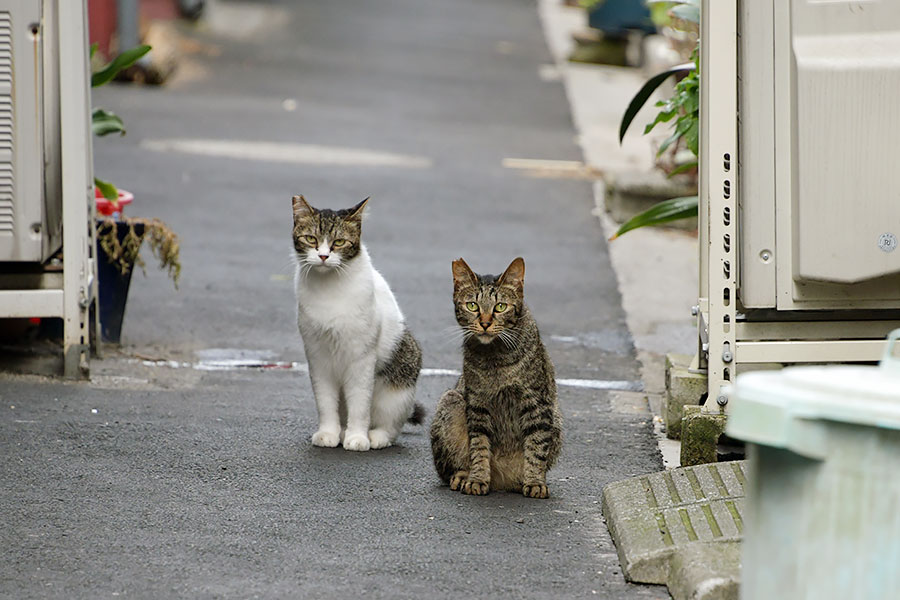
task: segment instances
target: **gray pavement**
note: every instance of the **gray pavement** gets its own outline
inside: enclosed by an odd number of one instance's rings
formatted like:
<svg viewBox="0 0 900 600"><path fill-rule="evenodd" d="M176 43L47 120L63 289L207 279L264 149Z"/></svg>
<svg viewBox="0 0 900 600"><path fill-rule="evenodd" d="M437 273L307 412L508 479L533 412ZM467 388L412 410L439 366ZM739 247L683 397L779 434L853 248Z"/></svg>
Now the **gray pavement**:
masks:
<svg viewBox="0 0 900 600"><path fill-rule="evenodd" d="M121 351L95 363L91 383L64 383L32 377L3 376L0 391L0 514L0 597L345 597L409 598L426 596L666 598L664 587L626 584L599 509L605 483L661 469L649 414L619 405L607 391L561 386L566 442L559 466L550 473L551 500L536 502L511 493L470 498L441 487L431 465L425 429L410 426L393 449L359 454L311 447L316 414L307 377L301 370L204 371L192 368L210 348L252 350L276 360L303 362L290 281L290 195L301 192L315 205L343 207L373 196L363 233L376 266L390 282L432 369L459 369L461 356L452 335L450 260L462 255L476 270L499 271L517 254L527 259L526 295L561 378L629 382L641 379L600 225L591 215L594 204L590 182L535 178L502 167L503 158L581 159L562 83L540 78L541 66L551 63L533 4L509 0L443 2L434 0L219 4L228 17L213 28L193 32L183 75L166 89L104 87L94 98L126 119L127 137L95 141L95 170L136 195L132 215L160 217L182 236L183 277L179 292L154 268L133 280ZM413 156L430 166L385 167L311 163L297 143ZM454 377L430 373L421 379L418 397L430 411ZM255 36L241 36L242 12L278 16ZM198 154L174 150L177 141L209 140ZM259 148L245 142L277 143L278 156L259 161ZM146 357L183 362L181 368L141 364ZM214 156L227 146L237 157Z"/></svg>

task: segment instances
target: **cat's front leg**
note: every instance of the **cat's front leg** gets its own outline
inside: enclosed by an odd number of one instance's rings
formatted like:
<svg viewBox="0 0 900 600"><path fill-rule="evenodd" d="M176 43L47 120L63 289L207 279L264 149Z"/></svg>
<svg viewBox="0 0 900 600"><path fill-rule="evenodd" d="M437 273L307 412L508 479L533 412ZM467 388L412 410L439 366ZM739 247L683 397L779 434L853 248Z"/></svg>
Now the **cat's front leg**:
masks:
<svg viewBox="0 0 900 600"><path fill-rule="evenodd" d="M463 493L471 495L486 495L489 491L490 486L491 432L491 422L490 413L484 405L476 400L467 400L466 411L466 417L469 440L469 471L461 487Z"/></svg>
<svg viewBox="0 0 900 600"><path fill-rule="evenodd" d="M321 447L335 447L340 444L342 431L339 411L340 391L339 385L330 370L321 368L315 359L308 359L310 377L318 413L318 429L313 435L311 439L313 445Z"/></svg>
<svg viewBox="0 0 900 600"><path fill-rule="evenodd" d="M373 352L370 356L365 356L353 365L345 380L343 388L347 411L347 421L343 441L343 449L357 451L368 451L370 448L369 431L375 371L375 356Z"/></svg>
<svg viewBox="0 0 900 600"><path fill-rule="evenodd" d="M522 490L523 495L527 497L544 499L549 497L549 491L546 484L546 473L548 469L548 456L555 437L559 432L555 430L552 410L548 410L548 404L542 401L541 395L532 390L526 390L523 395L524 406L521 415L521 421L524 451L523 485Z"/></svg>

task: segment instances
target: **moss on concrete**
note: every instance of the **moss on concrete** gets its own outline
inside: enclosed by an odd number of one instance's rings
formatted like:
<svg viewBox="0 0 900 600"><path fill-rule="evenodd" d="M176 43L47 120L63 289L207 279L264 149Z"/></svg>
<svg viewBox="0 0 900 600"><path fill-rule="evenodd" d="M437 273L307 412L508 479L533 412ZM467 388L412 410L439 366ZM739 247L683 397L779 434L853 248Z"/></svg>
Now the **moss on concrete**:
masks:
<svg viewBox="0 0 900 600"><path fill-rule="evenodd" d="M690 355L668 354L666 358L666 402L664 413L667 437L671 439L681 439L681 429L685 405L698 406L708 387L706 374L690 372L688 368L691 359Z"/></svg>
<svg viewBox="0 0 900 600"><path fill-rule="evenodd" d="M681 467L717 462L717 445L719 438L725 430L726 418L725 414L715 414L703 413L699 407L685 406L686 413L682 420L681 435Z"/></svg>

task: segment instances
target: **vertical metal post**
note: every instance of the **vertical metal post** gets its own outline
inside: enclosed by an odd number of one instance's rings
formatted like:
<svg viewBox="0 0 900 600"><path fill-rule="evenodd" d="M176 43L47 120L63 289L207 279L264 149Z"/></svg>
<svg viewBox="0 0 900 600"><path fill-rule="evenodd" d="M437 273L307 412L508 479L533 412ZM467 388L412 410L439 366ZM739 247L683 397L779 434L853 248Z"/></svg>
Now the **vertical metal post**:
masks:
<svg viewBox="0 0 900 600"><path fill-rule="evenodd" d="M706 201L707 262L705 266L708 290L708 397L703 410L723 412L728 401L721 388L734 378L737 259L737 173L739 163L737 137L737 0L704 0L702 7L701 52L703 56L701 71L701 88L703 92L701 104L701 126L706 144L701 150L701 162L704 166L701 179L701 197Z"/></svg>
<svg viewBox="0 0 900 600"><path fill-rule="evenodd" d="M86 8L85 0L60 0L58 5L60 73L60 105L64 270L64 346L65 376L70 377L87 376L89 367L89 309L92 299L91 288L96 277L95 266L91 258L93 243L93 218L92 148L88 117L90 111L89 66Z"/></svg>
<svg viewBox="0 0 900 600"><path fill-rule="evenodd" d="M117 0L117 21L118 53L134 47L139 44L139 39L138 24L139 20L138 13L138 0Z"/></svg>

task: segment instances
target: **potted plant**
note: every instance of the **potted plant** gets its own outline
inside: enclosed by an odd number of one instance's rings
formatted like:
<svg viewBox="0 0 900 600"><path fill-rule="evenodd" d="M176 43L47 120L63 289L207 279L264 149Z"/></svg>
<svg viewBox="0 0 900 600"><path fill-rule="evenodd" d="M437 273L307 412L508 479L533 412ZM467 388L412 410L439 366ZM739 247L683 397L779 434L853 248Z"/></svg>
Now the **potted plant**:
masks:
<svg viewBox="0 0 900 600"><path fill-rule="evenodd" d="M99 301L99 315L102 339L106 342L119 343L125 307L132 272L136 264L145 270L145 262L140 255L141 244L146 240L160 267L167 270L176 288L181 270L178 237L165 223L157 219L127 217L123 215L124 207L133 201L133 194L117 188L111 183L95 177L95 195L98 215L97 228L97 256ZM150 46L142 45L123 52L92 75L91 87L99 87L109 82L120 72L131 66L150 50ZM93 134L104 136L114 133L126 134L124 124L118 116L101 108L94 108L91 115ZM90 54L93 60L97 45L92 45Z"/></svg>

